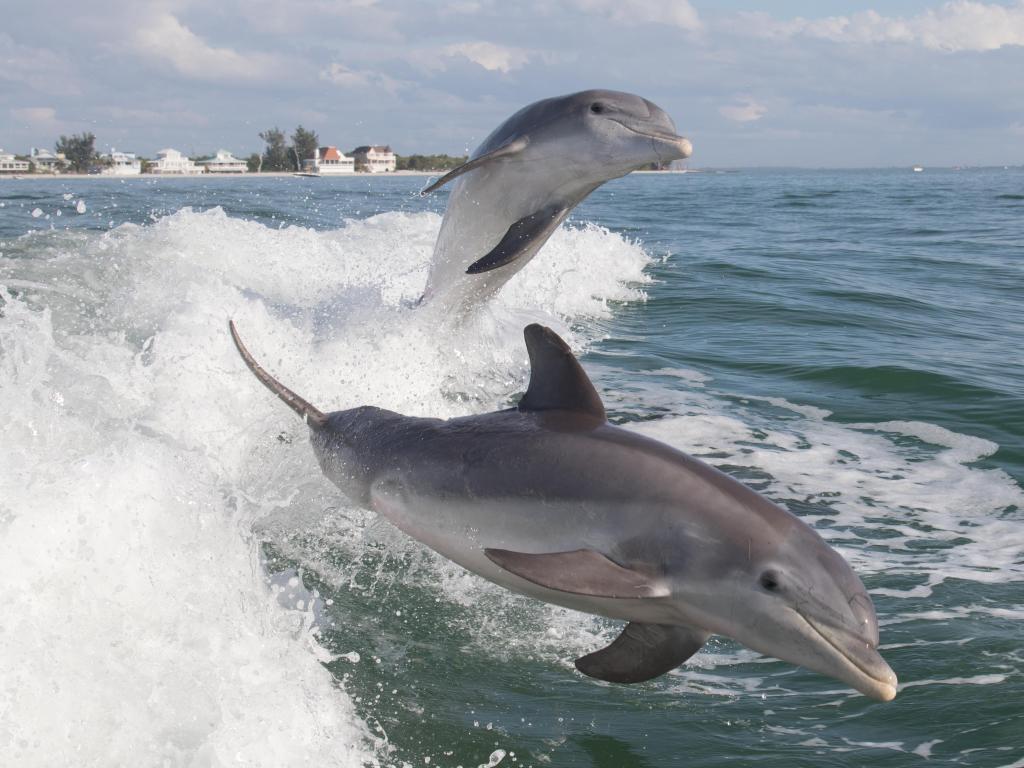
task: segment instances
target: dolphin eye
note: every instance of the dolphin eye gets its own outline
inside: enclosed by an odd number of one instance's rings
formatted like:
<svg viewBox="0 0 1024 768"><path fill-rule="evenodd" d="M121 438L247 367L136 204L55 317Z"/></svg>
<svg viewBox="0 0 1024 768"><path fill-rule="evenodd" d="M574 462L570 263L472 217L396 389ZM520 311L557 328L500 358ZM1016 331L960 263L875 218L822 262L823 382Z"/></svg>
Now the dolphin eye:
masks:
<svg viewBox="0 0 1024 768"><path fill-rule="evenodd" d="M760 586L767 591L771 592L775 592L779 590L780 586L778 573L772 570L767 570L760 575L759 582Z"/></svg>
<svg viewBox="0 0 1024 768"><path fill-rule="evenodd" d="M605 112L607 108L603 104L599 102L594 102L590 107L590 111L595 114L601 114Z"/></svg>

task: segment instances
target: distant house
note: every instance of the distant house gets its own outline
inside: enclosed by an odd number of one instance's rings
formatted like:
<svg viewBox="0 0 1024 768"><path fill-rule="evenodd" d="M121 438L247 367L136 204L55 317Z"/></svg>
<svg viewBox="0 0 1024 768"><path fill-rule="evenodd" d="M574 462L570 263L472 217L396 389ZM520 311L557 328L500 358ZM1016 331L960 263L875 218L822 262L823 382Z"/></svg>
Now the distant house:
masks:
<svg viewBox="0 0 1024 768"><path fill-rule="evenodd" d="M219 149L213 158L204 159L198 161L198 165L204 167L206 173L215 174L229 174L246 173L248 169L246 161L234 157L231 152L223 149Z"/></svg>
<svg viewBox="0 0 1024 768"><path fill-rule="evenodd" d="M313 173L321 175L327 175L346 174L354 172L354 159L343 154L334 146L318 147L315 157L303 160L303 172L308 173Z"/></svg>
<svg viewBox="0 0 1024 768"><path fill-rule="evenodd" d="M167 148L157 152L157 159L149 165L149 173L165 175L194 175L202 173L203 169L177 150Z"/></svg>
<svg viewBox="0 0 1024 768"><path fill-rule="evenodd" d="M396 170L396 156L389 146L361 146L352 151L355 162L370 173L389 172Z"/></svg>
<svg viewBox="0 0 1024 768"><path fill-rule="evenodd" d="M30 168L30 163L26 160L18 160L14 154L7 153L0 149L0 173L27 173Z"/></svg>
<svg viewBox="0 0 1024 768"><path fill-rule="evenodd" d="M29 161L37 173L58 173L67 166L66 156L62 153L54 153L47 150L32 147L30 151Z"/></svg>
<svg viewBox="0 0 1024 768"><path fill-rule="evenodd" d="M101 159L109 161L109 165L102 169L101 174L105 175L126 176L139 175L141 172L141 162L134 153L118 152L112 148L109 155L101 156Z"/></svg>

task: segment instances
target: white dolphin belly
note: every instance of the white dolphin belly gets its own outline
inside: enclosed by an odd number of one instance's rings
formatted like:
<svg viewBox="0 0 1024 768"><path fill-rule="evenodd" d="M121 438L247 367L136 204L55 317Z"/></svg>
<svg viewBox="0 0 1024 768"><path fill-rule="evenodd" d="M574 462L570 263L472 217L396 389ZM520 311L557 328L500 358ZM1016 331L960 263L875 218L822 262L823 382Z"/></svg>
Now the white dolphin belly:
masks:
<svg viewBox="0 0 1024 768"><path fill-rule="evenodd" d="M614 535L599 528L580 528L578 505L562 504L545 504L542 511L547 523L542 525L535 512L526 512L522 501L511 500L488 500L469 505L463 501L443 501L411 495L403 491L399 482L389 480L374 484L371 490L371 508L401 530L462 567L511 591L564 607L621 620L651 623L686 623L687 618L669 600L621 599L583 595L550 589L523 579L498 566L485 555L485 549L503 549L526 552L538 551L538 528L543 525L543 551L565 551L583 549L609 550L615 545Z"/></svg>

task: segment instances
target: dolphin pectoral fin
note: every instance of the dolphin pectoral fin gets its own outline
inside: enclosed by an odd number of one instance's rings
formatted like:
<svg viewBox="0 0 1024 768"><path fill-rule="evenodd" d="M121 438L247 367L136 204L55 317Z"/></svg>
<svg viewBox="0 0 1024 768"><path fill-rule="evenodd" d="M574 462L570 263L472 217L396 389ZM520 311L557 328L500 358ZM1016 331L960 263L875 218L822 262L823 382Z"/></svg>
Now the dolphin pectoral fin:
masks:
<svg viewBox="0 0 1024 768"><path fill-rule="evenodd" d="M486 153L463 164L448 172L432 184L420 191L420 195L424 196L432 192L461 175L490 162L517 154L527 147L529 141L528 137L522 136L490 152Z"/></svg>
<svg viewBox="0 0 1024 768"><path fill-rule="evenodd" d="M630 622L614 642L602 649L575 660L575 666L580 672L594 678L617 683L637 683L653 679L677 667L698 651L707 640L708 633L688 627Z"/></svg>
<svg viewBox="0 0 1024 768"><path fill-rule="evenodd" d="M497 549L485 549L484 553L495 564L521 578L538 585L557 591L598 597L631 599L665 597L670 593L666 586L650 575L620 566L599 552L587 549L547 554L529 554Z"/></svg>
<svg viewBox="0 0 1024 768"><path fill-rule="evenodd" d="M546 240L554 232L570 210L572 206L549 205L513 223L501 240L492 250L467 268L466 274L480 274L509 264Z"/></svg>

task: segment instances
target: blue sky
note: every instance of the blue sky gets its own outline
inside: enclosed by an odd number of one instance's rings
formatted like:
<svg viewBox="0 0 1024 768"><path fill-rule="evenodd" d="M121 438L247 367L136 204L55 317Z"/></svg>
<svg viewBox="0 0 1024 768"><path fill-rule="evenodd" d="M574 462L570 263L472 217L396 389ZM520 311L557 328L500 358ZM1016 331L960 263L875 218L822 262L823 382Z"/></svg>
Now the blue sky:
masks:
<svg viewBox="0 0 1024 768"><path fill-rule="evenodd" d="M7 31L0 32L0 148L23 153L32 145L51 147L59 134L90 130L100 145L151 155L167 145L194 154L226 148L240 155L260 149L259 131L276 125L290 132L300 122L343 150L365 143L389 143L399 152L466 152L512 111L536 99L596 86L636 92L663 106L695 144L694 166L798 165L817 166L1024 164L1024 0L998 2L901 0L872 3L825 0L687 2L683 0L298 0L220 0L95 0L87 4L0 0Z"/></svg>

